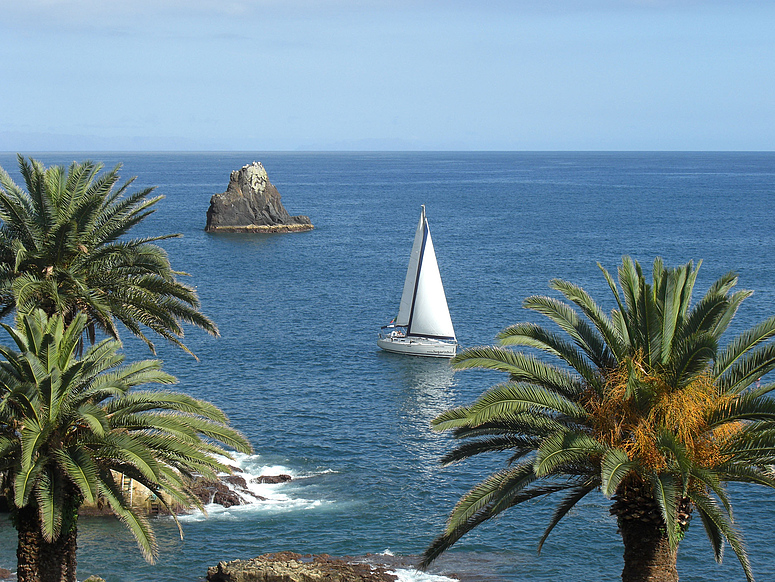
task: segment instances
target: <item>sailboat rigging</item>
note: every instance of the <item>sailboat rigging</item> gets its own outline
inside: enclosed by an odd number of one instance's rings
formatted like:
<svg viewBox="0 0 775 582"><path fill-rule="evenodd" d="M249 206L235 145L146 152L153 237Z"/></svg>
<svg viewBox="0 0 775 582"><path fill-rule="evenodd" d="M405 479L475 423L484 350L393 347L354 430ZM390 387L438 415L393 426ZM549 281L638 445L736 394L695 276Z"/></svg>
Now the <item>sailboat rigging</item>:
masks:
<svg viewBox="0 0 775 582"><path fill-rule="evenodd" d="M456 352L457 342L448 307L425 212L425 206L423 205L413 244L400 303L398 315L393 322L383 327L377 342L382 349L392 352L411 355L449 358L454 356Z"/></svg>

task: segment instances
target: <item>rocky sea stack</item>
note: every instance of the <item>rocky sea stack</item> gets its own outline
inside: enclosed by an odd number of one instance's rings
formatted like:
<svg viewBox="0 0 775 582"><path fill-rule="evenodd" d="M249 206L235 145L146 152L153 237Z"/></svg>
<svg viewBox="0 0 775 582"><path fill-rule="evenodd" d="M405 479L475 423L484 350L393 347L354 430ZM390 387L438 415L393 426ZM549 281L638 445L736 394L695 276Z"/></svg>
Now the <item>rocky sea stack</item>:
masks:
<svg viewBox="0 0 775 582"><path fill-rule="evenodd" d="M281 197L277 189L268 179L267 173L261 163L255 162L231 173L227 192L213 195L207 213L206 232L255 232L259 233L308 231L313 228L309 217L301 215L291 217L281 203Z"/></svg>

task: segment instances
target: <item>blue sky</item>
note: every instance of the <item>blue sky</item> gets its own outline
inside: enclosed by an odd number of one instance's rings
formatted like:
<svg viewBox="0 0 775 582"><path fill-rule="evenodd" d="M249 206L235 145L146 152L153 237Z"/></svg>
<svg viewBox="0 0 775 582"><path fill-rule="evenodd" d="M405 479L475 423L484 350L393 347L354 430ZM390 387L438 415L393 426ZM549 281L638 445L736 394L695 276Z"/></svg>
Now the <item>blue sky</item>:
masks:
<svg viewBox="0 0 775 582"><path fill-rule="evenodd" d="M775 142L775 1L571 0L427 0L383 2L367 0L0 0L0 151L195 150L774 150Z"/></svg>

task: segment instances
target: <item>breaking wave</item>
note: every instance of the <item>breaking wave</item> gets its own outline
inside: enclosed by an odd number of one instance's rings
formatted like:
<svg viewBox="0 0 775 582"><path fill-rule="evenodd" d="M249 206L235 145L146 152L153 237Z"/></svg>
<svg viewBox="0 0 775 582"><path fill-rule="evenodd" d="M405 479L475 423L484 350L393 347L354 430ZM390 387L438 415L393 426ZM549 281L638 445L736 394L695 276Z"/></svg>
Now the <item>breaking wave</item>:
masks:
<svg viewBox="0 0 775 582"><path fill-rule="evenodd" d="M196 510L187 515L179 516L181 521L202 521L208 519L235 519L258 512L272 512L279 513L320 508L333 504L333 501L304 498L303 481L334 471L322 470L311 472L303 472L283 465L268 463L259 455L235 453L233 459L222 458L218 460L232 468L232 476L223 473L224 483L240 500L240 504L228 506L216 503L205 504L204 512Z"/></svg>

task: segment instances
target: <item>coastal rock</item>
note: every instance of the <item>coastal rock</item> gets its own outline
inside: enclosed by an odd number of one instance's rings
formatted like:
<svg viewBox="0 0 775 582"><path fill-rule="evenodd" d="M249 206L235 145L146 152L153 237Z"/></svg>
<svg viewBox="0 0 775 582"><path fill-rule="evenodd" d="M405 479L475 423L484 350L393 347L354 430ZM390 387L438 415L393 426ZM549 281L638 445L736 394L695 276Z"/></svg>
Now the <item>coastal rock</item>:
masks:
<svg viewBox="0 0 775 582"><path fill-rule="evenodd" d="M252 478L252 482L269 484L275 484L284 483L292 480L292 476L285 474L281 474L279 475L262 475L253 479Z"/></svg>
<svg viewBox="0 0 775 582"><path fill-rule="evenodd" d="M208 568L207 582L394 582L398 578L381 567L373 567L367 564L347 562L343 559L332 558L328 555L312 556L304 556L290 552L284 552L276 554L268 554L246 560L237 560L229 562L219 562L216 566Z"/></svg>
<svg viewBox="0 0 775 582"><path fill-rule="evenodd" d="M240 475L228 475L221 478L222 481L230 484L241 489L247 489L247 483L245 478Z"/></svg>
<svg viewBox="0 0 775 582"><path fill-rule="evenodd" d="M308 216L290 216L281 203L281 197L275 186L269 181L266 171L261 163L255 161L251 164L243 166L240 170L232 171L226 192L213 195L207 213L206 232L289 232L311 230L313 227Z"/></svg>
<svg viewBox="0 0 775 582"><path fill-rule="evenodd" d="M227 508L237 505L243 505L267 500L266 498L256 494L249 489L248 484L249 475L242 473L239 467L229 467L237 474L227 475L221 475L216 479L207 479L199 475L192 476L187 484L196 498L204 505L212 503L221 505ZM184 515L189 513L195 508L177 503L171 499L167 499L167 506L159 502L158 498L138 482L130 481L126 489L128 499L134 508L153 516L158 515L166 515L171 511L179 515ZM98 498L95 503L84 503L79 510L79 515L85 517L114 515L110 505L102 498ZM269 479L279 479L271 483L281 483L291 480L290 476L282 475ZM250 482L256 482L254 477Z"/></svg>
<svg viewBox="0 0 775 582"><path fill-rule="evenodd" d="M245 504L245 500L244 496L249 496L254 499L262 500L266 499L257 496L251 493L247 489L247 484L244 478L237 476L229 476L221 478L223 480L210 480L198 477L193 480L190 487L195 496L204 504L215 503L227 508L237 505ZM236 488L242 490L242 494L229 487L227 483L231 484Z"/></svg>
<svg viewBox="0 0 775 582"><path fill-rule="evenodd" d="M10 579L15 576L14 575L11 571L4 568L0 568L0 580L5 580Z"/></svg>

